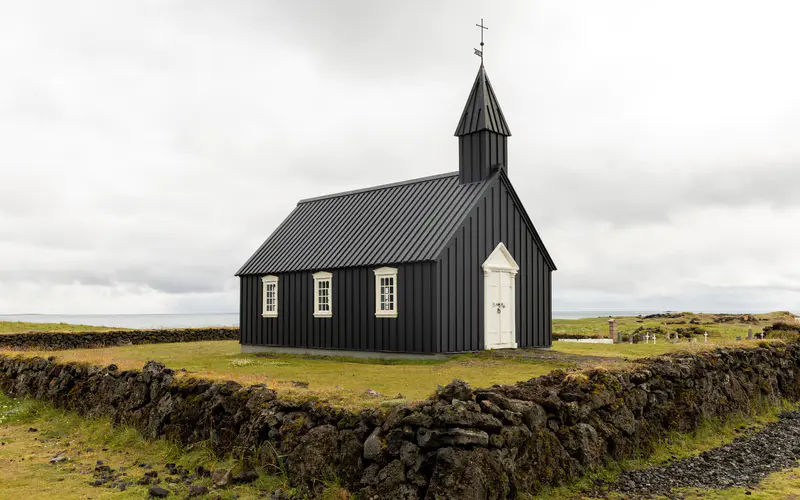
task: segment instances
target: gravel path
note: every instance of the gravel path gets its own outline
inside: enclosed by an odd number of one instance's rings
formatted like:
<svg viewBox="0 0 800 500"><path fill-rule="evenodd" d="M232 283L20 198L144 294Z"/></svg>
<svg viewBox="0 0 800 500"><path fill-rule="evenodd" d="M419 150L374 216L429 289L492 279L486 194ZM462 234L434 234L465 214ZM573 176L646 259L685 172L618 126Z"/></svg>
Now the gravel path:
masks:
<svg viewBox="0 0 800 500"><path fill-rule="evenodd" d="M735 487L753 487L771 473L796 467L800 458L800 411L796 410L779 414L780 420L766 425L763 430L750 436L736 438L732 443L705 452L698 456L681 460L665 465L625 472L619 477L617 482L596 492L600 497L609 490L635 497L651 497L655 495L663 495L673 498L679 497L671 492L676 488L692 487L707 489L721 489Z"/></svg>

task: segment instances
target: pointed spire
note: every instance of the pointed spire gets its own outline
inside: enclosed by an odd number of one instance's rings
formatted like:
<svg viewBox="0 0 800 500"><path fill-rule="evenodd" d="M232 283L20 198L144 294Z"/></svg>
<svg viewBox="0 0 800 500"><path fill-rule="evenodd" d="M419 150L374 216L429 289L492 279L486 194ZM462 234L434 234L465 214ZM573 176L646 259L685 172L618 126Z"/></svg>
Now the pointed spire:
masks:
<svg viewBox="0 0 800 500"><path fill-rule="evenodd" d="M482 62L455 133L456 136L462 136L481 131L486 130L505 136L510 136L511 134Z"/></svg>

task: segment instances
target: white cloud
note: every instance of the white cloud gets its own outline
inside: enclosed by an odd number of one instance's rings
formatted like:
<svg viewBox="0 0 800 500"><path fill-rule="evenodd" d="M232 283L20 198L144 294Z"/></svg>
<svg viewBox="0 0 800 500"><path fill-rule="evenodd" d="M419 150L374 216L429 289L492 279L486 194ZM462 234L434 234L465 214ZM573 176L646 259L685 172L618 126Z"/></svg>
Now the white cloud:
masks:
<svg viewBox="0 0 800 500"><path fill-rule="evenodd" d="M555 275L556 309L794 309L800 298L800 267L792 250L798 246L800 159L800 67L793 63L800 36L795 26L800 10L795 2L680 1L660 4L636 1L503 2L489 5L475 1L382 3L358 2L60 2L25 2L0 6L0 138L0 313L235 312L238 289L233 273L301 198L457 169L456 141L452 134L477 67L475 22L483 16L487 24L486 65L514 135L510 140L510 175L560 270Z"/></svg>

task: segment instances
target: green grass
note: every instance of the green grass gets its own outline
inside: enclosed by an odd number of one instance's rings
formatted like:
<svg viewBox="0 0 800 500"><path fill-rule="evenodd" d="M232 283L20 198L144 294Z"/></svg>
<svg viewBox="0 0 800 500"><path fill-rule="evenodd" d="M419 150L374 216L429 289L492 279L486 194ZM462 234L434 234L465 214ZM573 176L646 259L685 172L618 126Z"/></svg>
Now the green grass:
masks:
<svg viewBox="0 0 800 500"><path fill-rule="evenodd" d="M591 490L596 481L614 482L624 470L633 470L663 464L670 460L678 460L698 455L704 452L731 442L738 437L756 432L768 423L777 421L779 413L797 408L796 404L787 402L777 405L769 405L761 401L754 401L748 413L731 415L725 419L716 418L703 420L698 428L692 433L671 432L658 442L654 443L654 447L648 455L611 463L604 469L590 473L574 482L564 486L545 489L537 498L560 500L583 498L592 498L585 493ZM697 491L686 490L687 495L702 495L707 498L706 494L717 494L712 491ZM607 498L618 499L626 498L620 494L612 494ZM778 495L758 497L775 499L787 497ZM730 498L723 495L734 490L723 490L722 496L710 498ZM745 490L740 490L743 497ZM800 485L794 486L800 490Z"/></svg>
<svg viewBox="0 0 800 500"><path fill-rule="evenodd" d="M624 334L629 333L640 327L653 328L660 326L671 332L675 332L677 328L698 327L709 333L709 339L734 340L738 336L746 337L748 329L752 328L755 333L761 332L764 326L772 324L775 320L791 318L793 314L786 312L773 312L771 313L746 315L753 318L753 322L742 322L720 323L713 321L724 316L719 314L681 313L680 318L657 318L647 319L630 316L626 317L617 317L618 329ZM553 319L553 334L570 334L591 337L601 337L606 338L608 334L608 317L600 317L571 320ZM698 341L703 340L700 335Z"/></svg>
<svg viewBox="0 0 800 500"><path fill-rule="evenodd" d="M768 476L756 488L734 488L719 490L683 490L686 499L699 498L717 500L737 499L741 500L750 499L761 500L784 499L800 499L800 467L775 473Z"/></svg>
<svg viewBox="0 0 800 500"><path fill-rule="evenodd" d="M658 340L655 345L651 343L647 344L642 343L636 344L620 343L622 344L597 344L553 341L552 350L562 353L583 356L616 357L633 359L638 358L655 356L670 352L701 347L706 347L699 344L692 345L688 343L672 344ZM709 341L708 348L716 347L720 345L718 342Z"/></svg>
<svg viewBox="0 0 800 500"><path fill-rule="evenodd" d="M558 362L497 359L478 355L462 355L446 360L412 361L381 361L330 357L324 358L294 355L279 355L267 357L241 353L237 341L208 341L202 342L140 345L106 348L57 351L0 351L5 354L47 357L53 355L60 361L75 361L98 365L116 364L122 369L139 369L149 360L157 360L178 371L179 377L191 376L220 380L234 380L243 384L264 384L277 390L284 396L306 399L314 397L349 408L373 406L401 395L407 400L421 400L431 395L438 385L446 385L455 378L464 380L476 387L485 387L495 384L508 384L542 375L566 365ZM383 394L384 398L375 398L364 394L367 388ZM290 381L309 382L309 389L296 388Z"/></svg>
<svg viewBox="0 0 800 500"><path fill-rule="evenodd" d="M165 440L150 440L143 438L134 428L112 425L108 419L86 419L30 399L12 399L0 392L0 440L3 444L0 448L0 497L33 500L57 498L128 499L147 499L147 486L131 485L124 493L117 489L89 486L96 461L101 460L114 469L129 467L126 472L134 483L146 471L137 464L147 463L164 478L164 465L171 462L191 470L199 464L212 470L220 468L241 470L241 458L214 456L202 442L187 451ZM213 492L212 498L219 493L223 499L249 499L262 498L261 492L289 487L285 476L279 469L257 470L262 476L252 485L231 487ZM170 484L162 481L161 486L170 490L174 498L186 498L187 486ZM71 460L60 464L50 464L49 459L60 453L66 455ZM211 488L210 479L198 479L194 482ZM36 428L39 432L27 432L30 427Z"/></svg>
<svg viewBox="0 0 800 500"><path fill-rule="evenodd" d="M28 333L29 332L53 332L66 333L89 332L102 332L114 330L126 330L123 328L112 328L101 326L78 325L63 323L37 323L9 321L0 321L0 334Z"/></svg>

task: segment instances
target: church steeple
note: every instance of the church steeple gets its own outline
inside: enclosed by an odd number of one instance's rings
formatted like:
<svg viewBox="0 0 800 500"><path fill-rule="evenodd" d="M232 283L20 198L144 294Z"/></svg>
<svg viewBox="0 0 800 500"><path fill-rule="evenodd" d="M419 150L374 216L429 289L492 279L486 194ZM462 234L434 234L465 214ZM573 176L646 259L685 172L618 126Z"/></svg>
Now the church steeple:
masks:
<svg viewBox="0 0 800 500"><path fill-rule="evenodd" d="M482 62L455 133L459 140L459 170L461 183L469 183L487 179L496 169L507 165L507 139L511 134Z"/></svg>

